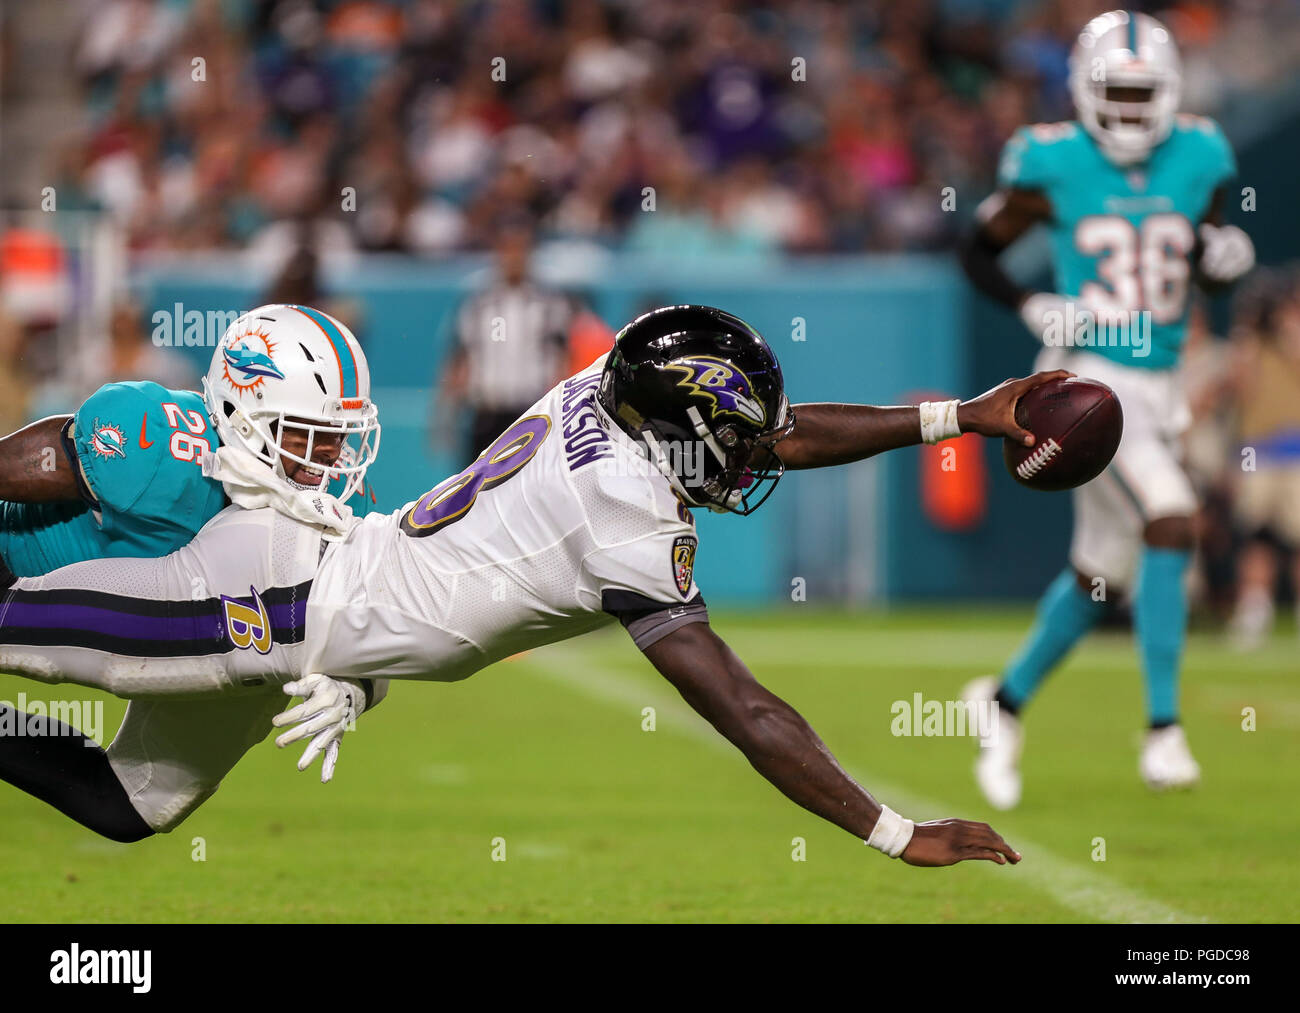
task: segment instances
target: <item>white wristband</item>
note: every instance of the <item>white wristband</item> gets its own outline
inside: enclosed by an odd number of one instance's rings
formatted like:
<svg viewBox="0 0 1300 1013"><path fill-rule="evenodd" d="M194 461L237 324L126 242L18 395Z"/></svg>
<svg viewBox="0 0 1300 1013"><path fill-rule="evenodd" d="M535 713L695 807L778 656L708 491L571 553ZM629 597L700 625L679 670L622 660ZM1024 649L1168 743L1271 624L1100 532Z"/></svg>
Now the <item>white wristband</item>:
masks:
<svg viewBox="0 0 1300 1013"><path fill-rule="evenodd" d="M882 805L879 817L871 833L864 843L893 858L899 857L908 845L912 837L915 824L912 820L901 817L887 806Z"/></svg>
<svg viewBox="0 0 1300 1013"><path fill-rule="evenodd" d="M944 402L922 402L919 407L921 437L924 443L933 444L962 435L957 419L958 398Z"/></svg>

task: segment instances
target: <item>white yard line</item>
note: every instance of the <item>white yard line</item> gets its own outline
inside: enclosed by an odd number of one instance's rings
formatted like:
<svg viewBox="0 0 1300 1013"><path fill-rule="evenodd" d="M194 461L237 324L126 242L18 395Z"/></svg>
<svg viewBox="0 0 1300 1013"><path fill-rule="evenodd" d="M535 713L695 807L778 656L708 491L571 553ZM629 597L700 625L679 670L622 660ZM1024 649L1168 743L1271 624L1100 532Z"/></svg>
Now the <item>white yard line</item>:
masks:
<svg viewBox="0 0 1300 1013"><path fill-rule="evenodd" d="M833 663L850 668L852 658L861 654L873 663L888 667L977 666L998 672L1021 644L1029 628L1011 634L1000 630L959 629L950 637L934 637L925 629L822 628L813 624L807 632L819 648L843 651L843 660ZM1276 677L1277 670L1289 671L1295 653L1291 643L1272 644L1257 653L1241 654L1228 651L1219 639L1195 634L1188 642L1197 651L1200 666L1226 664L1235 673ZM792 642L787 632L736 625L730 633L725 617L714 625L724 635L744 643L747 651L775 664L798 664L807 662L808 652L806 646ZM1088 668L1140 670L1136 641L1127 634L1106 632L1092 635L1085 642Z"/></svg>
<svg viewBox="0 0 1300 1013"><path fill-rule="evenodd" d="M1011 837L1024 858L1013 874L1083 917L1109 923L1182 923L1205 922L1106 878L1093 869L1067 861L1016 832ZM735 753L734 747L680 700L649 691L642 685L612 676L609 670L592 672L589 661L574 650L549 648L519 659L544 677L595 700L630 708L637 715L644 706L654 706L661 724L719 752ZM950 814L956 807L928 798L846 765L846 770L877 798L910 815L932 818Z"/></svg>

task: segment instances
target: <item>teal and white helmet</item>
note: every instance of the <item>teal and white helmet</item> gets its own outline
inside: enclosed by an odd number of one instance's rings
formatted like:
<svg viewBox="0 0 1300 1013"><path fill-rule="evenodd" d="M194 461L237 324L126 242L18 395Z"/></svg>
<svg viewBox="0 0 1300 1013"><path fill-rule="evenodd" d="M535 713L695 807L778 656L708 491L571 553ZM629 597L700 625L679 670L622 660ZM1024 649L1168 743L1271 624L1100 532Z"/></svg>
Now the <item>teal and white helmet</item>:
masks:
<svg viewBox="0 0 1300 1013"><path fill-rule="evenodd" d="M1171 133L1181 96L1181 66L1177 47L1170 32L1160 22L1146 14L1118 9L1098 16L1084 27L1070 56L1070 88L1080 121L1110 161L1120 166L1142 162Z"/></svg>
<svg viewBox="0 0 1300 1013"><path fill-rule="evenodd" d="M362 488L366 471L377 455L380 435L377 407L371 399L369 367L357 339L346 326L333 317L307 306L265 305L237 318L222 336L202 385L202 397L223 445L245 448L273 474L298 489L315 491L341 479L336 496L341 502ZM317 439L341 440L341 454L331 467L322 467L313 463L313 447ZM318 485L305 486L287 477L282 459L286 457L316 473ZM308 434L306 449L300 454L287 451L282 444L286 427Z"/></svg>

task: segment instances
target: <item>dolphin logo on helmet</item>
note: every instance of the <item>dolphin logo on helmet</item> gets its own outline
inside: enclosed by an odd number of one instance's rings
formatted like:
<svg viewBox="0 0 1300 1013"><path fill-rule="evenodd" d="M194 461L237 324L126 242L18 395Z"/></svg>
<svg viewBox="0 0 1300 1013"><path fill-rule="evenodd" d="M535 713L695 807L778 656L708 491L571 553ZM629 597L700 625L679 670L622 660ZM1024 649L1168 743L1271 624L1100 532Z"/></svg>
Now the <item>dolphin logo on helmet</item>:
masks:
<svg viewBox="0 0 1300 1013"><path fill-rule="evenodd" d="M246 338L240 337L239 343L223 349L223 356L229 369L240 372L244 381L251 381L258 377L269 377L284 380L284 374L269 355L246 347L242 343Z"/></svg>

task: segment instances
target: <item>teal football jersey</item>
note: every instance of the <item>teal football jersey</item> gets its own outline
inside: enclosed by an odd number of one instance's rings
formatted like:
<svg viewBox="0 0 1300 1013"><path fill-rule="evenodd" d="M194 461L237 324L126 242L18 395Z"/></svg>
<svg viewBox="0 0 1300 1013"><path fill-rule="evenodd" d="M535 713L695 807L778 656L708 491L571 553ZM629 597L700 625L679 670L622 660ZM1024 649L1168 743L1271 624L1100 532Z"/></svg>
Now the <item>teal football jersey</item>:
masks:
<svg viewBox="0 0 1300 1013"><path fill-rule="evenodd" d="M1179 115L1169 137L1156 147L1145 164L1121 168L1107 160L1086 130L1076 121L1021 127L1005 145L999 167L1000 186L1041 191L1050 201L1054 215L1049 223L1057 291L1094 309L1122 315L1145 310L1149 332L1106 341L1101 331L1089 350L1129 365L1156 370L1175 366L1185 337L1196 229L1209 209L1214 191L1236 173L1235 155L1218 125L1207 118Z"/></svg>
<svg viewBox="0 0 1300 1013"><path fill-rule="evenodd" d="M84 402L74 415L72 437L84 493L93 503L0 504L0 552L16 576L38 575L74 562L107 557L155 557L169 554L190 541L200 528L226 504L220 484L202 476L201 456L219 445L198 393L169 390L151 381L106 384Z"/></svg>

